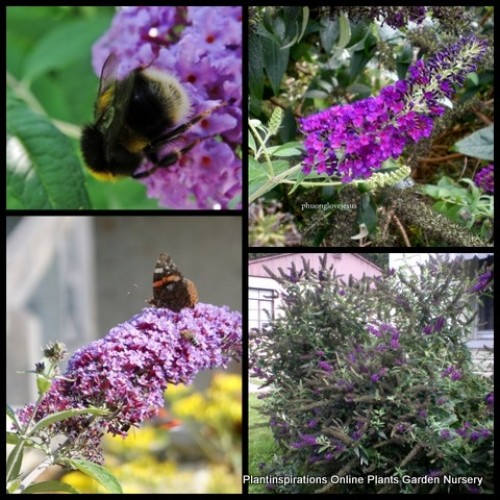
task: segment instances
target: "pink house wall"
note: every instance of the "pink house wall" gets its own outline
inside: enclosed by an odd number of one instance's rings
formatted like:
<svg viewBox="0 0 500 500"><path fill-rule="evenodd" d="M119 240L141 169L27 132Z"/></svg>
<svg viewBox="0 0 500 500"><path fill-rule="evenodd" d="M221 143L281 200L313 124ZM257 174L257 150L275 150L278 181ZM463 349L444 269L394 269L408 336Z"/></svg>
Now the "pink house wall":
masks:
<svg viewBox="0 0 500 500"><path fill-rule="evenodd" d="M285 271L290 267L293 261L298 270L302 268L302 263L301 256L310 261L313 268L318 269L320 268L319 258L325 253L297 253L293 254L283 254L260 258L249 262L249 276L264 277L269 277L264 269L264 265L277 275L279 266ZM333 266L337 273L342 275L345 280L351 275L356 279L360 279L363 275L372 276L376 276L381 275L381 270L374 264L364 258L360 254L352 253L330 253L328 256L328 264Z"/></svg>

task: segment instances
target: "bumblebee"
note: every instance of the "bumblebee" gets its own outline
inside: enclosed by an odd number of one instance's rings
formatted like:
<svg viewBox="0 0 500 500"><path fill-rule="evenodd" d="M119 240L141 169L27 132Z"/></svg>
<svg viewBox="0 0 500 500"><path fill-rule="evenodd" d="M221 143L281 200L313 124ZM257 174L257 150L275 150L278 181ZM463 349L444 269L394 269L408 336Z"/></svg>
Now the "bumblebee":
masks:
<svg viewBox="0 0 500 500"><path fill-rule="evenodd" d="M98 95L95 106L95 122L84 127L81 139L81 149L85 162L96 178L107 180L121 176L130 176L137 179L147 177L158 169L171 166L201 141L213 136L199 138L182 148L172 150L160 159L159 153L166 145L178 139L194 125L225 104L221 103L205 111L182 123L189 114L191 104L187 92L176 77L164 71L150 67L137 69L122 79L117 79L118 61L114 54L110 54L104 64L101 72ZM146 158L154 165L147 170L136 172Z"/></svg>

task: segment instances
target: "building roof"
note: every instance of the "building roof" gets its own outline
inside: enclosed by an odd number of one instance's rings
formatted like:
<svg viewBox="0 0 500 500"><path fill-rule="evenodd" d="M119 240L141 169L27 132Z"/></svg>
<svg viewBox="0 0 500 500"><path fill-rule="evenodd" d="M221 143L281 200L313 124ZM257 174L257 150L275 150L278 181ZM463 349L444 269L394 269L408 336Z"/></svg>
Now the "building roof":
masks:
<svg viewBox="0 0 500 500"><path fill-rule="evenodd" d="M302 268L302 256L306 260L310 261L313 268L319 268L319 259L326 253L302 253L286 253L274 254L262 257L249 261L249 276L270 277L263 266L269 268L272 272L277 273L279 268L285 270L290 267L293 261L298 270ZM358 253L327 253L328 259L328 263L333 265L338 274L347 276L351 275L355 278L361 278L364 274L370 276L376 276L382 274L382 269Z"/></svg>

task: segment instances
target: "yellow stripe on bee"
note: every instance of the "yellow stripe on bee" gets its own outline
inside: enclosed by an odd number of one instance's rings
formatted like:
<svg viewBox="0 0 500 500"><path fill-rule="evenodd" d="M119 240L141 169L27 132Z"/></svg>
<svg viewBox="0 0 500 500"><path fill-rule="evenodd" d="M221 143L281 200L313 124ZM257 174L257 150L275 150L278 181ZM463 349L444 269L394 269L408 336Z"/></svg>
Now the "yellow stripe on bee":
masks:
<svg viewBox="0 0 500 500"><path fill-rule="evenodd" d="M117 175L110 172L99 172L92 170L89 166L89 171L93 177L101 181L112 181L112 182L116 181L122 177L125 177L122 175Z"/></svg>

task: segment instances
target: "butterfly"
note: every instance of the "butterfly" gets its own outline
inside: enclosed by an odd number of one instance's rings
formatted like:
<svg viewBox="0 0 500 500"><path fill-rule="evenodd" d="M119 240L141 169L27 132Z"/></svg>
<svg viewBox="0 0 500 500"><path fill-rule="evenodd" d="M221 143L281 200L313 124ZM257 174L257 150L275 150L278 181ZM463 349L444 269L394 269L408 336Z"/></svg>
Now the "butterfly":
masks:
<svg viewBox="0 0 500 500"><path fill-rule="evenodd" d="M165 253L160 253L155 268L153 278L153 298L147 302L157 308L166 308L171 310L177 312L186 307L193 308L198 301L198 293L195 284L183 276L169 255Z"/></svg>

